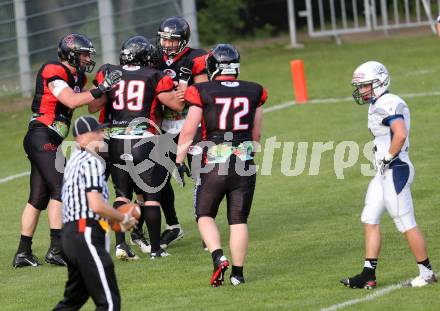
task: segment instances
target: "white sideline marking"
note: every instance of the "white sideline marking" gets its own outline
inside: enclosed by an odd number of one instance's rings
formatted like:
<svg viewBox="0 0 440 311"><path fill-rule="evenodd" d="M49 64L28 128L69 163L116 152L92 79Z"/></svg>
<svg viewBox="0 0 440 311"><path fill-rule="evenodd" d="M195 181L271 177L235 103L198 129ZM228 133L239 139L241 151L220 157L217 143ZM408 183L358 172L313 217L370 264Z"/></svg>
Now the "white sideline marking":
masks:
<svg viewBox="0 0 440 311"><path fill-rule="evenodd" d="M21 177L30 175L30 171L26 171L15 175L8 176L4 178L0 179L0 185L1 183L5 183L7 182Z"/></svg>
<svg viewBox="0 0 440 311"><path fill-rule="evenodd" d="M313 99L306 102L309 104L323 104L352 101L354 99L351 97L343 97L341 98L331 98ZM263 109L263 113L269 113L275 111L284 109L296 105L296 101L288 101L283 103L276 105ZM403 94L398 95L403 98L429 97L432 96L440 96L440 92L436 91L432 92L412 93ZM30 171L26 171L15 175L8 176L4 178L0 179L0 184L16 179L21 177L30 175Z"/></svg>
<svg viewBox="0 0 440 311"><path fill-rule="evenodd" d="M319 311L334 311L349 306L367 301L370 301L385 295L391 292L404 287L412 280L410 279L405 281L396 284L390 285L386 287L379 290L373 289L374 292L364 297L350 300L337 304L331 306L326 308L323 308ZM439 275L440 272L437 272L436 275Z"/></svg>
<svg viewBox="0 0 440 311"><path fill-rule="evenodd" d="M346 102L353 101L353 97L343 97L339 98L331 98L313 99L308 101L307 104L326 104L331 103ZM402 99L408 98L427 97L436 96L440 96L440 91L432 91L434 92L411 93L402 94L398 94L398 96L404 98ZM283 103L263 109L263 113L268 113L274 111L281 110L298 104L294 101L288 101Z"/></svg>
<svg viewBox="0 0 440 311"><path fill-rule="evenodd" d="M395 290L402 288L405 283L406 282L401 282L403 283L394 284L379 290L372 290L375 292L362 298L360 298L349 300L339 304L336 304L332 306L326 308L322 308L321 311L334 311L352 305L360 303L367 301L373 300L377 298L385 295Z"/></svg>

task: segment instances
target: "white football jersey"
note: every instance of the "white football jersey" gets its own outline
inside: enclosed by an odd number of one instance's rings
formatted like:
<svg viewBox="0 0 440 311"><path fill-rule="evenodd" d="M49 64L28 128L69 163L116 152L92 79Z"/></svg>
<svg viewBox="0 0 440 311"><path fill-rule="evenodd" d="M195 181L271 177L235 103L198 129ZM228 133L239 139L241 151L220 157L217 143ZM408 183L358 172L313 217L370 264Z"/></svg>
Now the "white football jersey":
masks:
<svg viewBox="0 0 440 311"><path fill-rule="evenodd" d="M410 117L410 112L406 103L400 97L393 94L387 93L378 98L375 103L369 105L368 118L368 127L374 138L374 143L377 150L375 154L376 161L383 159L388 152L391 144L392 133L389 124L390 120L394 119L398 115L403 116L407 132L407 138L399 154L399 158L403 161L408 163L409 161L408 153L409 145Z"/></svg>

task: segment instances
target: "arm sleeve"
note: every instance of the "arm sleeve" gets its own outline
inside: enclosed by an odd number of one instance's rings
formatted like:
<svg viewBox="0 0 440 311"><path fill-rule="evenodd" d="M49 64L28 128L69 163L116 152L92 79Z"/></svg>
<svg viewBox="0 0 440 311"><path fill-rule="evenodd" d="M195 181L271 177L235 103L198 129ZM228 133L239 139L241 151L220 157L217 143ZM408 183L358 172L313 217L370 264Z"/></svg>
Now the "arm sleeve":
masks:
<svg viewBox="0 0 440 311"><path fill-rule="evenodd" d="M185 93L185 97L184 100L187 105L192 106L197 106L201 108L203 108L203 105L200 94L198 90L195 86L192 86L188 87Z"/></svg>
<svg viewBox="0 0 440 311"><path fill-rule="evenodd" d="M207 54L200 56L194 58L193 61L194 64L192 70L192 75L194 76L207 73L206 72L206 60Z"/></svg>
<svg viewBox="0 0 440 311"><path fill-rule="evenodd" d="M159 80L156 89L156 94L158 94L162 92L168 92L174 89L174 84L172 78L169 76L165 75Z"/></svg>
<svg viewBox="0 0 440 311"><path fill-rule="evenodd" d="M382 124L386 126L390 126L392 122L393 122L398 119L404 119L404 111L406 107L402 102L398 101L389 101L391 102L387 102L381 107L377 108L381 108L384 113L384 117L382 120Z"/></svg>
<svg viewBox="0 0 440 311"><path fill-rule="evenodd" d="M85 192L97 192L102 193L104 180L103 176L104 174L102 164L96 159L88 161L83 164L85 185Z"/></svg>
<svg viewBox="0 0 440 311"><path fill-rule="evenodd" d="M57 80L62 80L66 82L67 84L68 80L67 74L64 68L59 65L53 64L50 64L46 65L41 74L42 74L42 78L46 81L46 85L47 85L51 82Z"/></svg>
<svg viewBox="0 0 440 311"><path fill-rule="evenodd" d="M265 104L268 95L266 90L263 86L262 89L262 91L260 99L258 106L259 107Z"/></svg>

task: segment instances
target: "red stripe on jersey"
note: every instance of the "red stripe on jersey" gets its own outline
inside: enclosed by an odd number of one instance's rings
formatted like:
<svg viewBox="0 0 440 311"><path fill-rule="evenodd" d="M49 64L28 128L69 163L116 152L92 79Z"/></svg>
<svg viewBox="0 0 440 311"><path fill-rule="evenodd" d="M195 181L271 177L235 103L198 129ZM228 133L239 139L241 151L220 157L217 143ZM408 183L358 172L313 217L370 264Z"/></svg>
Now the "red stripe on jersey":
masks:
<svg viewBox="0 0 440 311"><path fill-rule="evenodd" d="M155 96L153 101L151 105L150 114L151 115L147 116L150 120L156 124L156 117L155 113L158 106L158 100L156 96ZM149 132L155 135L159 134L156 128L153 124L150 124L149 128L148 129Z"/></svg>
<svg viewBox="0 0 440 311"><path fill-rule="evenodd" d="M267 92L265 88L263 88L262 93L259 104L258 103L258 107L262 106L266 101L267 100L267 96L268 96Z"/></svg>
<svg viewBox="0 0 440 311"><path fill-rule="evenodd" d="M203 108L203 104L201 100L201 97L199 93L197 88L195 86L191 86L187 88L184 99L187 105L192 105L197 106L201 108Z"/></svg>
<svg viewBox="0 0 440 311"><path fill-rule="evenodd" d="M98 71L95 77L95 80L99 83L97 84L101 84L104 80L105 76L104 77L104 72L102 71Z"/></svg>
<svg viewBox="0 0 440 311"><path fill-rule="evenodd" d="M166 75L160 79L157 85L156 90L156 94L158 94L162 92L168 92L174 89L174 84L172 78L169 76Z"/></svg>
<svg viewBox="0 0 440 311"><path fill-rule="evenodd" d="M206 60L207 54L196 57L196 58L193 59L193 63L194 63L192 70L192 75L195 76L204 73L204 72L206 68Z"/></svg>
<svg viewBox="0 0 440 311"><path fill-rule="evenodd" d="M106 109L105 104L100 111L99 120L100 123L103 124L105 120L106 113Z"/></svg>
<svg viewBox="0 0 440 311"><path fill-rule="evenodd" d="M42 71L41 74L43 90L43 95L40 103L38 113L43 114L36 119L47 126L53 123L55 116L55 112L58 101L56 97L53 95L48 86L49 83L56 80L64 80L67 84L69 80L67 74L66 70L60 65L52 64L47 64Z"/></svg>
<svg viewBox="0 0 440 311"><path fill-rule="evenodd" d="M190 48L186 47L182 50L183 51L176 56L172 58L173 62L174 63L184 55L189 49ZM164 61L166 62L168 59L168 57L165 53L163 56Z"/></svg>

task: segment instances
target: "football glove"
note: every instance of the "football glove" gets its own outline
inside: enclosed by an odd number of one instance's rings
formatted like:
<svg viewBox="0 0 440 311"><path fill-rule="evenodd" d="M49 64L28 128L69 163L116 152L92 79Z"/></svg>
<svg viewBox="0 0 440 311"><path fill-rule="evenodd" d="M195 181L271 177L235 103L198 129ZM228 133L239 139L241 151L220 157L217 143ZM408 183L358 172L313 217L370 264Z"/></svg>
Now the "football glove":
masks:
<svg viewBox="0 0 440 311"><path fill-rule="evenodd" d="M379 160L378 164L378 168L382 176L384 174L387 169L388 169L391 162L393 161L394 157L394 156L389 153L383 158L384 159Z"/></svg>
<svg viewBox="0 0 440 311"><path fill-rule="evenodd" d="M188 167L187 167L185 163L176 163L177 170L180 178L181 180L181 186L183 187L185 186L185 182L184 175L186 172L187 177L190 177L190 171Z"/></svg>
<svg viewBox="0 0 440 311"><path fill-rule="evenodd" d="M186 59L183 63L182 61L182 65L179 69L179 80L188 83L192 76L192 69L194 65L193 61L191 59L187 58Z"/></svg>
<svg viewBox="0 0 440 311"><path fill-rule="evenodd" d="M114 85L118 83L121 79L122 75L122 73L120 70L116 70L106 74L104 81L100 84L98 86L98 90L99 88L102 92L103 93L110 91Z"/></svg>

